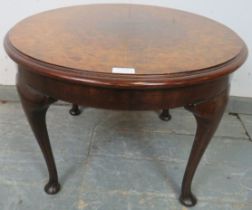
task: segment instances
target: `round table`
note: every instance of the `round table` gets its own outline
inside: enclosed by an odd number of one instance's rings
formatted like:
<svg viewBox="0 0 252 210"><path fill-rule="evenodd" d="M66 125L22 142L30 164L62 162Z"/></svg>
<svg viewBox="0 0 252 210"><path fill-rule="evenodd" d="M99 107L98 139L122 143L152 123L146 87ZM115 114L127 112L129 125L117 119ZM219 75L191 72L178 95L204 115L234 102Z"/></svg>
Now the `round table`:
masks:
<svg viewBox="0 0 252 210"><path fill-rule="evenodd" d="M245 44L236 33L223 25L207 18L182 11L160 7L124 4L102 4L99 5L78 6L58 9L41 13L23 20L10 30L5 39L5 48L10 57L18 64L17 87L25 113L42 151L48 167L49 175L49 181L45 187L45 191L50 194L57 193L60 188L55 164L46 127L45 116L49 105L58 100L62 100L76 104L91 107L121 110L145 110L168 109L178 107L184 107L193 113L197 122L197 131L183 179L180 199L181 203L187 206L192 206L196 204L196 198L191 191L191 183L199 162L221 119L228 100L230 81L230 75L243 64L247 56L247 49Z"/></svg>

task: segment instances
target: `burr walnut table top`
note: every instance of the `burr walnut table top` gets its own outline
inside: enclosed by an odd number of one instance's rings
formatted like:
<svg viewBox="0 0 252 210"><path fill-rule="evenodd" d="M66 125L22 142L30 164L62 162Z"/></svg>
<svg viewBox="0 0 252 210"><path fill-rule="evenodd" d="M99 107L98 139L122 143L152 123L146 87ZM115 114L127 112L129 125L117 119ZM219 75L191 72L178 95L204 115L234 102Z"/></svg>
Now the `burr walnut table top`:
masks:
<svg viewBox="0 0 252 210"><path fill-rule="evenodd" d="M247 53L246 45L233 31L221 24L204 17L181 11L165 8L149 6L112 4L108 5L100 5L78 6L59 9L46 12L27 18L16 25L8 34L5 42L5 46L11 57L19 63L27 66L36 65L40 68L30 68L44 75L64 79L70 79L75 82L88 83L103 86L122 86L126 87L137 86L176 86L197 83L229 74L240 66L245 60ZM135 70L134 74L122 74L112 73L113 67L126 68L131 68Z"/></svg>
<svg viewBox="0 0 252 210"><path fill-rule="evenodd" d="M17 24L7 35L5 41L5 49L10 56L18 65L18 70L16 84L22 105L32 129L44 155L49 173L49 180L45 187L45 191L49 194L54 194L61 190L47 130L45 118L46 112L50 105L58 100L62 100L87 107L91 107L120 110L162 110L161 119L170 119L169 108L184 107L193 113L197 122L197 129L181 187L180 202L186 206L193 206L198 202L191 189L192 180L202 156L216 130L224 112L228 99L230 84L230 75L243 64L247 56L247 49L245 43L231 30L225 26L207 18L181 11L165 8L147 6L123 4L114 4L110 5L93 5L64 8L42 13L28 18Z"/></svg>

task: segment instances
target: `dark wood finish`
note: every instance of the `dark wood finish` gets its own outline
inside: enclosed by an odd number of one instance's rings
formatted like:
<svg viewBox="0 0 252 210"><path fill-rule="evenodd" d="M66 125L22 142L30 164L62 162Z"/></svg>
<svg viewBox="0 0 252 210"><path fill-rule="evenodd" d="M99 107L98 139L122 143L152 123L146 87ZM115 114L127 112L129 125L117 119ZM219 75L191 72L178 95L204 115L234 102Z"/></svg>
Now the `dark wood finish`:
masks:
<svg viewBox="0 0 252 210"><path fill-rule="evenodd" d="M205 150L216 130L224 112L228 100L229 86L225 90L213 98L211 98L207 101L193 104L186 105L185 108L193 113L196 119L197 123L197 129L195 139L192 148L184 176L182 186L182 190L180 199L181 203L187 206L194 206L197 201L195 197L191 191L191 184L194 174L202 156Z"/></svg>
<svg viewBox="0 0 252 210"><path fill-rule="evenodd" d="M81 111L78 105L76 104L72 104L72 107L69 111L70 114L74 116L80 115L81 113Z"/></svg>
<svg viewBox="0 0 252 210"><path fill-rule="evenodd" d="M197 121L197 130L196 135L183 180L180 200L183 205L192 206L196 204L196 200L191 191L191 183L198 164L220 121L227 102L230 83L230 75L243 64L247 56L247 48L243 41L232 31L223 25L209 19L189 13L165 8L135 5L90 5L65 8L46 12L26 19L14 27L7 35L5 41L5 48L10 57L18 63L17 86L25 112L47 162L49 173L49 183L46 187L47 193L56 193L59 189L57 173L46 129L45 118L46 111L51 103L57 100L63 100L74 104L74 111L77 107L76 104L83 106L119 110L163 110L160 118L169 119L169 108L184 107L193 113ZM130 67L135 69L135 74L122 74L112 73L112 67Z"/></svg>
<svg viewBox="0 0 252 210"><path fill-rule="evenodd" d="M161 120L166 121L170 121L172 117L171 117L169 109L166 109L162 110L162 111L159 116Z"/></svg>
<svg viewBox="0 0 252 210"><path fill-rule="evenodd" d="M46 125L45 116L49 105L56 101L56 100L48 96L42 94L33 89L22 80L18 73L17 78L17 85L16 85L21 101L24 110L30 125L33 131L39 145L46 161L49 173L49 181L45 187L45 191L49 194L55 194L60 190L60 186L58 182L58 177L54 159L51 148L48 134Z"/></svg>
<svg viewBox="0 0 252 210"><path fill-rule="evenodd" d="M33 72L27 67L19 65L19 74L29 85L38 91L57 99L80 105L86 107L90 107L120 110L157 110L174 108L183 106L187 104L192 104L196 102L203 101L215 96L215 95L224 90L229 83L229 76L222 77L216 80L212 80L201 84L174 88L160 88L148 89L138 88L134 89L131 87L130 89L114 88L105 88L97 86L93 86L82 84L77 84L66 81L57 80Z"/></svg>

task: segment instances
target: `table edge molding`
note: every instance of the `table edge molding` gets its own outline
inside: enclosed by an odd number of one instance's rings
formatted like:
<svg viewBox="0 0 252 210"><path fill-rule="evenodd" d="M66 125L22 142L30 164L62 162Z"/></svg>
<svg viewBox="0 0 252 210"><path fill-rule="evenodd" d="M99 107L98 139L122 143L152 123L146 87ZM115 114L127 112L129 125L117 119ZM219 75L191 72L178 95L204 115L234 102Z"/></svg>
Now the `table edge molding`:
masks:
<svg viewBox="0 0 252 210"><path fill-rule="evenodd" d="M23 53L14 47L10 41L8 34L7 34L4 40L4 47L8 55L19 65L25 66L32 72L51 78L68 81L69 82L93 86L125 88L129 89L134 88L161 88L177 87L198 84L230 74L240 67L246 61L248 54L248 50L245 42L240 52L233 58L219 65L195 71L190 71L182 73L165 74L141 75L118 74L98 72L94 72L64 67L47 63L31 57Z"/></svg>

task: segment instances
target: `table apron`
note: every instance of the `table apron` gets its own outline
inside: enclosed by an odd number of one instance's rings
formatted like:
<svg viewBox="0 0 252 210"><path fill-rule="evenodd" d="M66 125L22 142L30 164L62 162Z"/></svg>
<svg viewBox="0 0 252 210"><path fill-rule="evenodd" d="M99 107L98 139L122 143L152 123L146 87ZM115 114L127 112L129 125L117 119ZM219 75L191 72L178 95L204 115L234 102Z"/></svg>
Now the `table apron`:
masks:
<svg viewBox="0 0 252 210"><path fill-rule="evenodd" d="M61 80L54 79L37 74L29 70L22 66L19 66L17 77L17 79L37 91L52 98L89 107L122 110L149 110L173 108L203 102L217 95L228 87L230 82L230 77L229 75L213 80L201 84L184 86L184 87L165 88L145 89L135 89L107 88L87 85L85 84L77 84Z"/></svg>

